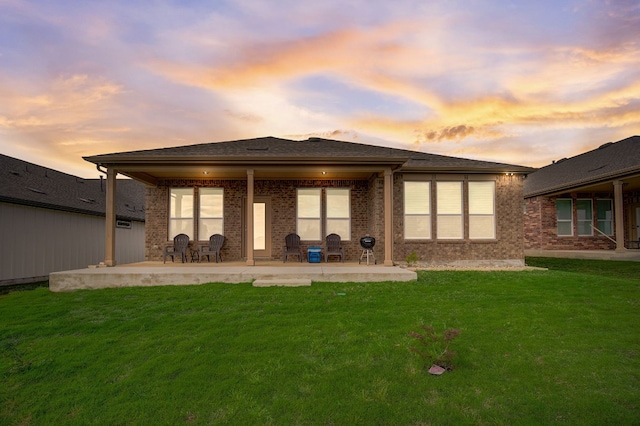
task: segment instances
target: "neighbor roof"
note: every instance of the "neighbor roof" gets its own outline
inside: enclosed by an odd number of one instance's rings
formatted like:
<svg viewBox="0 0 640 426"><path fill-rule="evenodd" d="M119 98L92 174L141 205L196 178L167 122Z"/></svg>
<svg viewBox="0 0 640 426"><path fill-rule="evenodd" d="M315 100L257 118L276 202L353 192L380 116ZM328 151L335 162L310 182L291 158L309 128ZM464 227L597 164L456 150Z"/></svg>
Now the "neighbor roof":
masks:
<svg viewBox="0 0 640 426"><path fill-rule="evenodd" d="M414 151L320 138L311 138L301 141L270 137L209 143L167 148L125 152L84 157L88 161L97 164L165 164L171 162L200 162L204 163L219 162L227 164L234 163L258 163L265 164L290 163L303 164L307 163L342 164L385 164L401 166L406 170L503 172L507 171L529 173L536 169L521 166L438 155Z"/></svg>
<svg viewBox="0 0 640 426"><path fill-rule="evenodd" d="M573 157L559 160L529 175L525 182L524 189L524 196L528 197L565 191L578 187L595 184L600 182L629 177L640 173L640 136L634 136L617 142L610 142L602 145L596 149Z"/></svg>
<svg viewBox="0 0 640 426"><path fill-rule="evenodd" d="M104 216L106 209L106 200L105 196L106 184L99 179L85 179L81 178L0 154L0 202L10 203L92 215ZM117 186L116 215L118 219L140 221L145 221L144 199L145 195L145 189L144 185L136 181L128 179L117 179Z"/></svg>

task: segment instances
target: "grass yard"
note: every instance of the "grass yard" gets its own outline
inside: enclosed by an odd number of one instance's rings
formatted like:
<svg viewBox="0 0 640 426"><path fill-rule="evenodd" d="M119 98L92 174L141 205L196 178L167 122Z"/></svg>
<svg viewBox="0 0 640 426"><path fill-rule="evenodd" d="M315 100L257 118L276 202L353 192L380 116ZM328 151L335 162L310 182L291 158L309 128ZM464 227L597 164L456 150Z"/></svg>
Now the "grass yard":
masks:
<svg viewBox="0 0 640 426"><path fill-rule="evenodd" d="M504 272L420 272L418 283L321 284L300 288L254 288L249 285L213 284L197 286L113 289L54 294L43 288L0 296L0 425L201 425L206 424L273 425L413 425L514 424L627 425L640 423L640 264L628 262L602 262L592 271L591 261L569 261L556 270L559 259L530 259L529 263L554 268L548 271ZM451 347L458 353L455 371L432 377L423 369L422 360L408 349L414 343L408 333L423 323L462 330Z"/></svg>

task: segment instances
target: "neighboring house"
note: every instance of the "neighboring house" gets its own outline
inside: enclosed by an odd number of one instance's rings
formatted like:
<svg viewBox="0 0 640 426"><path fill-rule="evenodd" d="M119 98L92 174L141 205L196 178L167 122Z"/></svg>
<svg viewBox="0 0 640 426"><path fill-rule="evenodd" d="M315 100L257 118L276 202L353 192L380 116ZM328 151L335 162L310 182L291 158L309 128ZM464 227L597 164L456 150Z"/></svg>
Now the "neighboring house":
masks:
<svg viewBox="0 0 640 426"><path fill-rule="evenodd" d="M559 160L529 175L525 182L525 250L609 250L624 251L628 248L637 248L640 235L640 136L634 136L614 143L607 143L596 149L571 158Z"/></svg>
<svg viewBox="0 0 640 426"><path fill-rule="evenodd" d="M103 261L105 257L105 245L106 183L101 179L83 179L7 156L0 155L0 269L0 285L25 283L48 280L49 272L83 268ZM144 185L130 179L120 179L118 183L119 192L116 207L118 250L118 261L126 263L144 260Z"/></svg>
<svg viewBox="0 0 640 426"><path fill-rule="evenodd" d="M107 170L109 182L119 173L148 184L146 203L146 260L163 260L163 247L178 233L187 233L192 241L205 241L214 233L224 234L226 240L221 253L224 261L241 260L253 266L256 259L281 259L285 236L290 233L299 233L304 247L323 245L326 234L336 233L341 236L346 260L356 261L362 253L360 238L369 235L377 239L374 252L378 262L387 265L403 261L414 251L421 262L479 262L487 260L524 263L522 202L524 176L535 170L527 167L458 158L362 144L316 138L300 141L266 137L262 138L91 156L85 159ZM115 265L113 246L107 244L105 264Z"/></svg>

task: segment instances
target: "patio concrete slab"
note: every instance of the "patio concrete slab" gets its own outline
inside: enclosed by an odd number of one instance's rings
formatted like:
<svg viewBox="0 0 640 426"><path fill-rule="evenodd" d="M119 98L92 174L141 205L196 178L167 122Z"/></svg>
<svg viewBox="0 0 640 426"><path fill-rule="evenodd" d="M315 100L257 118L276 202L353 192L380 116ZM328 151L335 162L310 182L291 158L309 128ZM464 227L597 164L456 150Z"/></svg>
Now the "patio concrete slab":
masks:
<svg viewBox="0 0 640 426"><path fill-rule="evenodd" d="M258 280L309 280L313 282L350 282L413 281L417 279L417 272L397 267L384 266L337 264L320 265L271 263L266 265L252 266L237 264L223 266L219 264L167 264L148 262L137 264L112 267L92 268L50 273L49 286L50 290L56 292L70 291L82 289L95 289L125 287L170 285L194 285L208 283L246 283Z"/></svg>

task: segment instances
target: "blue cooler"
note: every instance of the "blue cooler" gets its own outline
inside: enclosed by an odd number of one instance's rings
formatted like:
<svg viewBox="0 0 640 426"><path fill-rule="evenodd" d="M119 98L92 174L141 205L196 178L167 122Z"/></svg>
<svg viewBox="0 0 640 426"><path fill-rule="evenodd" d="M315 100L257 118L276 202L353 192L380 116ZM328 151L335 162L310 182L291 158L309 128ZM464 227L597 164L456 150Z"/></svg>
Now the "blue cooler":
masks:
<svg viewBox="0 0 640 426"><path fill-rule="evenodd" d="M310 246L312 247L308 247L308 251L307 258L309 263L319 263L321 262L322 254L322 248L318 246Z"/></svg>

